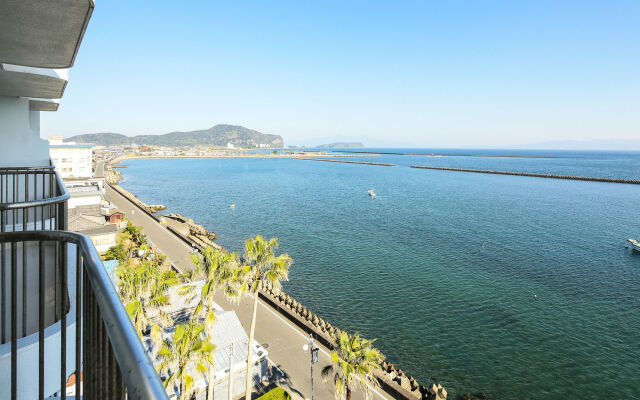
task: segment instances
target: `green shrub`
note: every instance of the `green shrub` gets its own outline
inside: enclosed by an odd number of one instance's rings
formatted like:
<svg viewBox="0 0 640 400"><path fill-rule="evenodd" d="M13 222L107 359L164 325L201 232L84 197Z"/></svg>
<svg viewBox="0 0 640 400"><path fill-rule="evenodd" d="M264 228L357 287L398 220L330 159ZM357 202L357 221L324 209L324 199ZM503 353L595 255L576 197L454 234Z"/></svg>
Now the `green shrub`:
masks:
<svg viewBox="0 0 640 400"><path fill-rule="evenodd" d="M288 392L286 392L283 388L279 387L278 387L271 390L262 396L257 399L258 400L291 400L291 397Z"/></svg>

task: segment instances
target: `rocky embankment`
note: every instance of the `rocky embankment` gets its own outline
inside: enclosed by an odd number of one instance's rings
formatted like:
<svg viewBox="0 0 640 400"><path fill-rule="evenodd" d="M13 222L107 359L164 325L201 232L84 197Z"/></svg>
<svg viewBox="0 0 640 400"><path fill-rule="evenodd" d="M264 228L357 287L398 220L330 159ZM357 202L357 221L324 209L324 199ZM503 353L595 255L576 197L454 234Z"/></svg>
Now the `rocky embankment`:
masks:
<svg viewBox="0 0 640 400"><path fill-rule="evenodd" d="M144 202L139 199L134 195L125 189L117 185L111 185L114 187L124 196L137 205L152 214L158 211L166 209L165 205L150 205Z"/></svg>
<svg viewBox="0 0 640 400"><path fill-rule="evenodd" d="M272 286L268 285L260 295L279 309L290 319L295 318L298 326L312 334L314 338L331 348L331 337L338 329L314 313L302 304L281 290L277 292L273 290ZM381 365L381 371L377 377L383 389L393 395L395 399L446 400L447 392L440 384L432 383L428 386L423 386L414 378L408 375L394 364L384 360Z"/></svg>
<svg viewBox="0 0 640 400"><path fill-rule="evenodd" d="M165 205L150 205L144 202L139 199L134 195L125 189L117 185L122 178L122 173L118 170L114 170L111 165L105 165L105 169L104 172L107 183L113 187L124 196L128 198L132 202L151 213L166 209Z"/></svg>
<svg viewBox="0 0 640 400"><path fill-rule="evenodd" d="M217 238L217 234L209 231L201 225L197 224L194 220L183 216L179 214L171 214L163 215L162 218L165 218L165 222L170 225L174 229L184 236L198 247L203 249L209 246L219 249L223 249L216 243L212 241Z"/></svg>
<svg viewBox="0 0 640 400"><path fill-rule="evenodd" d="M114 166L107 164L104 169L104 173L107 183L113 187L124 196L137 205L150 213L155 213L158 211L166 209L165 205L150 205L144 202L139 199L134 195L125 189L118 185L119 181L122 179L122 175L120 171L113 168L121 168L124 166Z"/></svg>
<svg viewBox="0 0 640 400"><path fill-rule="evenodd" d="M122 178L122 173L118 170L114 170L112 166L108 164L107 163L104 167L104 175L106 180L108 184L113 185L117 185Z"/></svg>

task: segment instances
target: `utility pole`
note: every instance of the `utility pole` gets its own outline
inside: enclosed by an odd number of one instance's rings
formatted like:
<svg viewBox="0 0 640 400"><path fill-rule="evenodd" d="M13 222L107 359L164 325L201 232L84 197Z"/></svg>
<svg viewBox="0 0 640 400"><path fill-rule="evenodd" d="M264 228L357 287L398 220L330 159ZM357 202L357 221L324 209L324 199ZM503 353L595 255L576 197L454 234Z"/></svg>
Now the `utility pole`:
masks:
<svg viewBox="0 0 640 400"><path fill-rule="evenodd" d="M311 387L312 393L311 400L314 400L314 382L313 365L318 362L318 354L319 348L315 347L314 340L311 334L308 344L303 345L303 351L310 351L310 363L311 383Z"/></svg>
<svg viewBox="0 0 640 400"><path fill-rule="evenodd" d="M233 388L232 373L232 369L233 349L233 343L230 344L229 361L229 373L228 394L228 400L232 400L233 398Z"/></svg>

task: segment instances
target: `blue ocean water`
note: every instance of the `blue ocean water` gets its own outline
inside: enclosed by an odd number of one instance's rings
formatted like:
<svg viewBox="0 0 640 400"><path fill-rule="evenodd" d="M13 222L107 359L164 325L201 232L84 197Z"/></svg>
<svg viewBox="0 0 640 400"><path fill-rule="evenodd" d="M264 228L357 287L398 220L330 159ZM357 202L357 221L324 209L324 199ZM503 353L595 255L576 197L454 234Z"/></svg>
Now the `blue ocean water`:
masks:
<svg viewBox="0 0 640 400"><path fill-rule="evenodd" d="M389 359L425 384L433 380L443 384L452 396L470 392L485 392L499 399L640 399L640 254L625 247L625 238L640 237L640 185L631 185L410 169L409 164L640 179L640 152L561 152L405 149L413 153L550 155L554 158L441 157L384 155L361 160L394 163L396 167L387 167L281 159L161 159L128 161L122 185L148 203L167 205L169 212L180 212L219 234L218 242L230 250L241 251L244 239L255 234L280 237L282 250L295 259L286 291L336 326L378 339L377 345ZM373 187L378 194L374 200L366 192Z"/></svg>

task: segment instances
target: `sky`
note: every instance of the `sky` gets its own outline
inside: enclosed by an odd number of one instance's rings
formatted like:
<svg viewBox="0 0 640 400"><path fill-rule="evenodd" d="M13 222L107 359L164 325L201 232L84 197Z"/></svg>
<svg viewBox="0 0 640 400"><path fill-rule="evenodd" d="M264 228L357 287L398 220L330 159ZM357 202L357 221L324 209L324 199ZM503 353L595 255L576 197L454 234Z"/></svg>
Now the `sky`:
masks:
<svg viewBox="0 0 640 400"><path fill-rule="evenodd" d="M236 124L265 133L282 135L286 144L311 145L335 141L362 140L367 146L456 147L500 147L559 140L640 139L640 1L488 1L267 1L156 1L152 2L103 0L97 2L58 112L41 114L41 136L109 132L131 135L202 129L221 123Z"/></svg>

